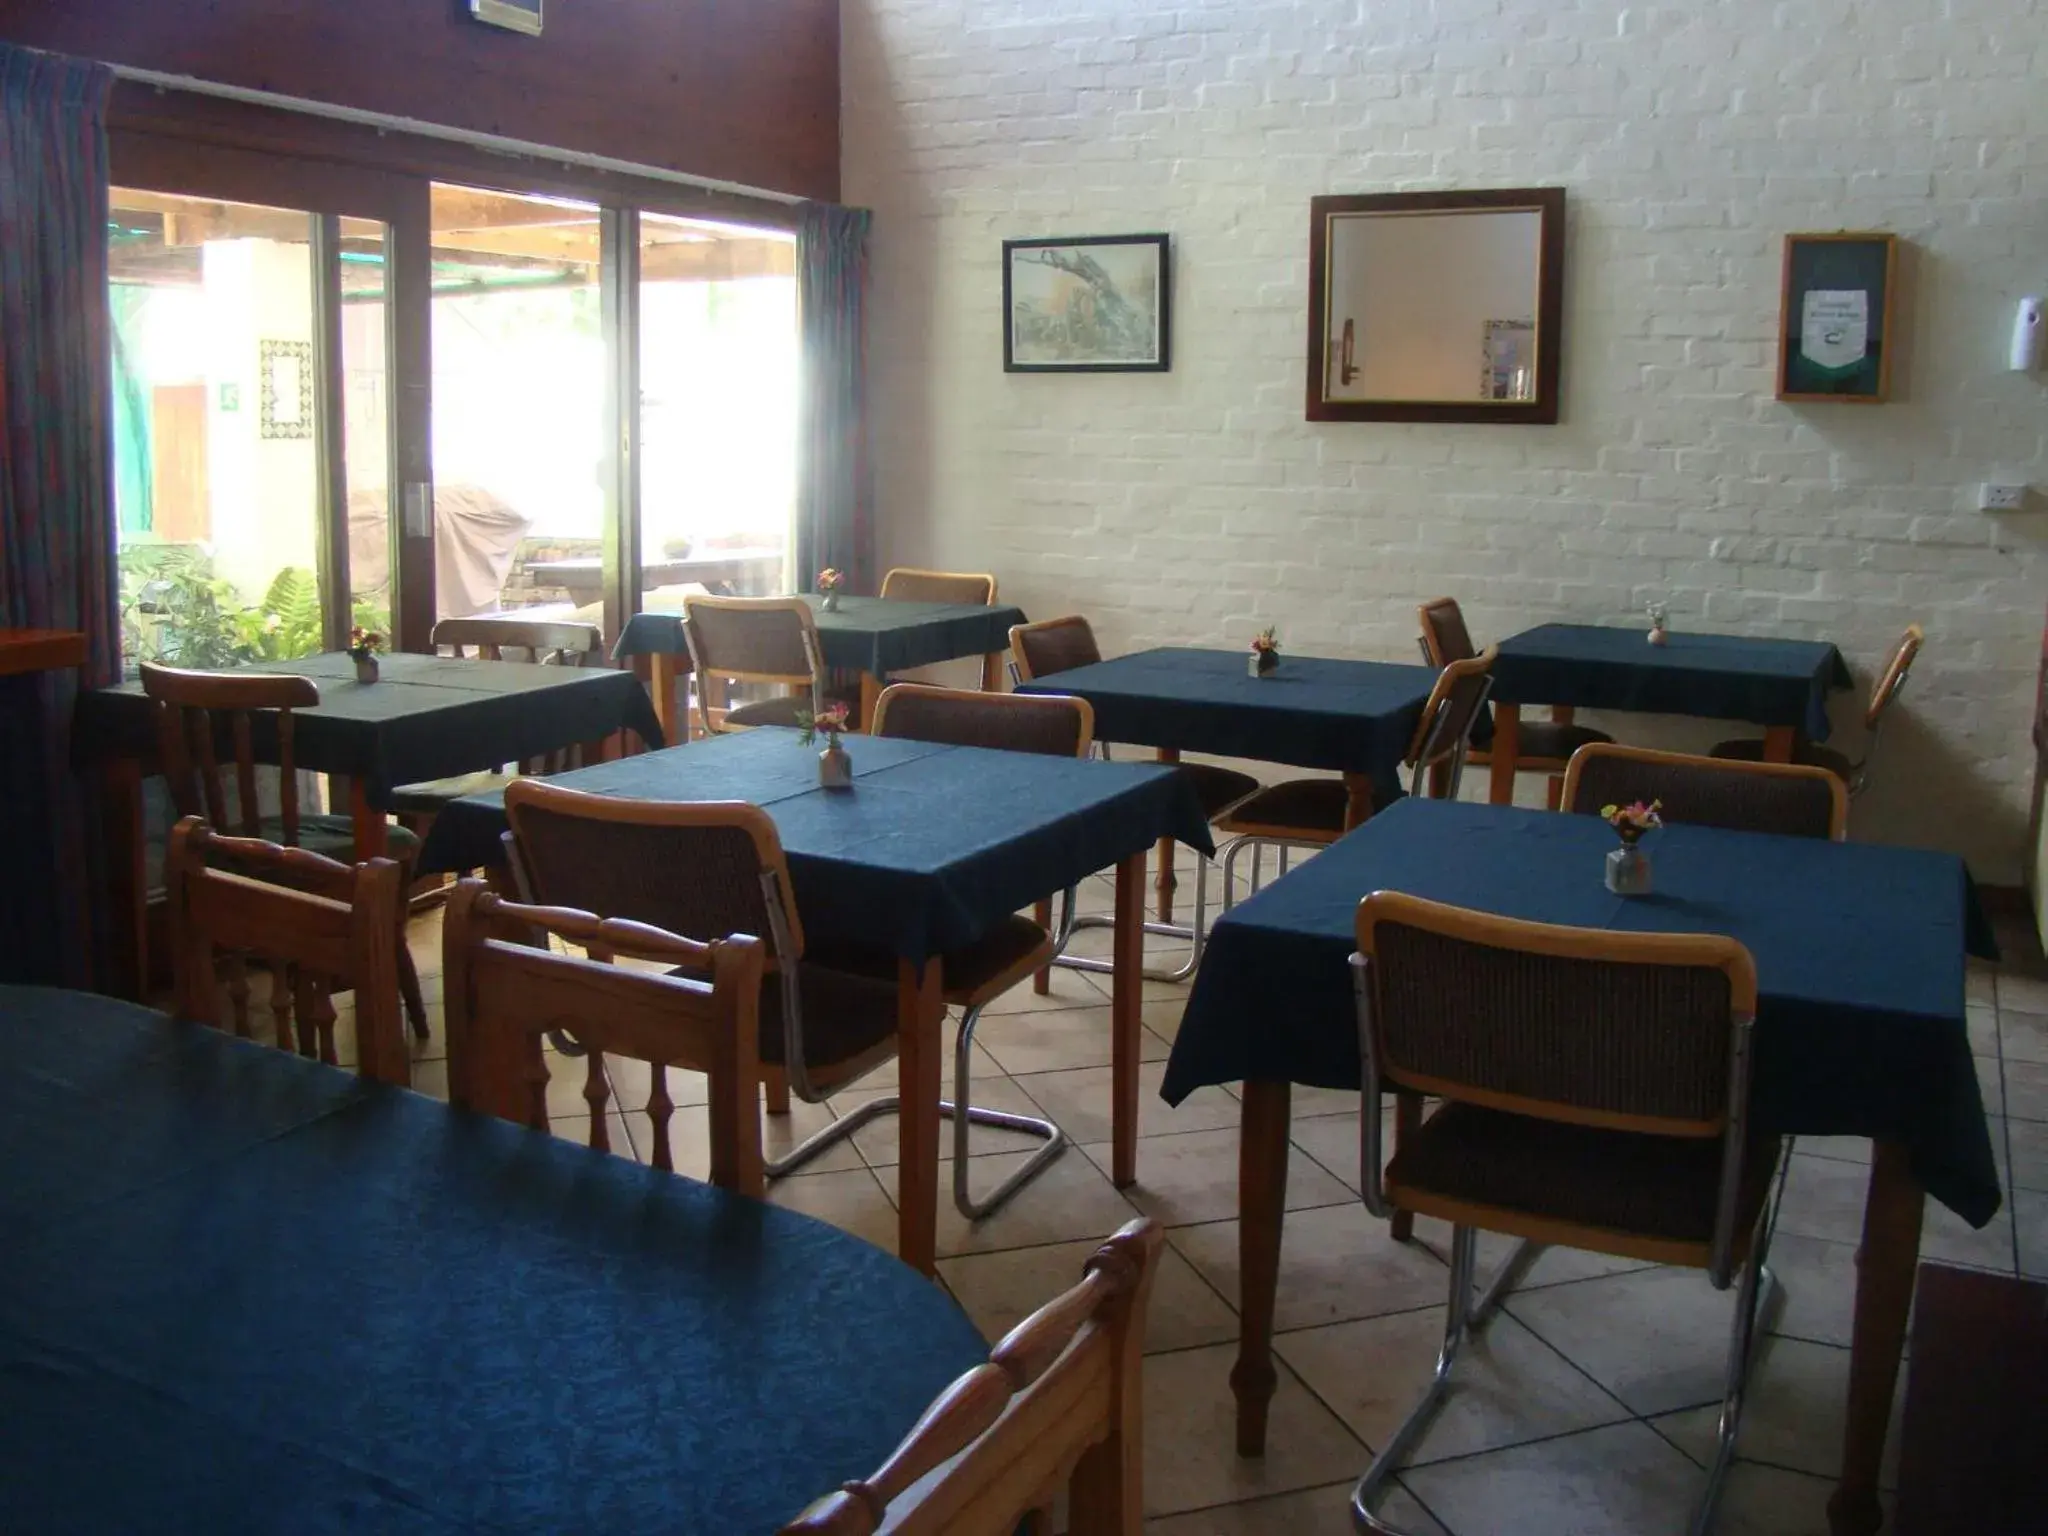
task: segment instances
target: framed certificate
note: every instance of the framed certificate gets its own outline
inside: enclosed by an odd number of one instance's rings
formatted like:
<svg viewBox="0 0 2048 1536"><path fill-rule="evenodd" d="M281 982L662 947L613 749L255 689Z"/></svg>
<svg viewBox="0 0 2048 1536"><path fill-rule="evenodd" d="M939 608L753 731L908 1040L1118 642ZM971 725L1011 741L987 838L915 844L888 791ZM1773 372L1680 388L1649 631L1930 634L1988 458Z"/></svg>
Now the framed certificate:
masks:
<svg viewBox="0 0 2048 1536"><path fill-rule="evenodd" d="M1778 400L1882 403L1888 398L1895 329L1893 299L1898 237L1885 232L1788 234L1784 248L1777 392Z"/></svg>
<svg viewBox="0 0 2048 1536"><path fill-rule="evenodd" d="M469 0L469 10L473 17L488 24L532 35L540 35L543 27L542 10L544 0Z"/></svg>

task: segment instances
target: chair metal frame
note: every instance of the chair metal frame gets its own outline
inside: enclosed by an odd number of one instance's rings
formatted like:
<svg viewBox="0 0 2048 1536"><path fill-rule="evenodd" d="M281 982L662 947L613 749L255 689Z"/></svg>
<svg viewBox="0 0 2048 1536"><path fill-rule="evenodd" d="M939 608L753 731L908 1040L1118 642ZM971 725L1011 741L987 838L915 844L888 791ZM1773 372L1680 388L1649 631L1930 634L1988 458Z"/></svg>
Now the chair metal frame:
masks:
<svg viewBox="0 0 2048 1536"><path fill-rule="evenodd" d="M801 597L728 597L693 593L684 598L683 635L691 661L700 723L706 735L722 734L728 727L712 719L708 684L712 677L734 681L778 685L794 689L809 688L812 712L822 708L826 673L814 615L810 605ZM707 661L692 617L699 609L732 612L787 612L795 619L809 670L808 676L737 669Z"/></svg>
<svg viewBox="0 0 2048 1536"><path fill-rule="evenodd" d="M1574 814L1593 814L1575 810L1578 790L1587 763L1601 758L1693 769L1706 773L1721 773L1787 781L1820 779L1824 781L1830 792L1829 840L1846 841L1850 791L1840 778L1825 768L1810 765L1748 761L1643 748L1617 743L1593 743L1578 749L1567 764L1560 810ZM1676 824L1682 818L1669 817Z"/></svg>
<svg viewBox="0 0 2048 1536"><path fill-rule="evenodd" d="M1867 787L1880 743L1884 720L1908 681L1914 664L1924 643L1924 629L1917 622L1908 625L1894 649L1866 707L1864 722L1866 732L1863 757L1850 763L1851 773L1847 787L1850 799L1859 798Z"/></svg>
<svg viewBox="0 0 2048 1536"><path fill-rule="evenodd" d="M1750 1377L1765 1344L1783 1293L1767 1261L1784 1182L1781 1168L1775 1195L1766 1193L1738 1266L1741 1171L1747 1149L1756 988L1753 961L1737 942L1709 935L1617 933L1529 922L1465 910L1393 892L1376 892L1361 901L1358 920L1360 948L1350 956L1362 1071L1360 1130L1362 1199L1370 1215L1392 1221L1402 1212L1386 1195L1382 1151L1384 1073L1375 1023L1370 934L1379 917L1453 936L1536 953L1629 963L1717 966L1729 972L1732 996L1728 1085L1719 1187L1706 1273L1716 1291L1736 1287L1715 1453L1689 1529L1692 1536L1711 1533L1736 1446ZM1354 1526L1373 1536L1412 1536L1379 1516L1375 1506L1387 1480L1401 1468L1444 1404L1464 1341L1484 1328L1548 1243L1523 1235L1475 1300L1477 1226L1453 1222L1445 1331L1430 1384L1354 1486L1351 1503Z"/></svg>

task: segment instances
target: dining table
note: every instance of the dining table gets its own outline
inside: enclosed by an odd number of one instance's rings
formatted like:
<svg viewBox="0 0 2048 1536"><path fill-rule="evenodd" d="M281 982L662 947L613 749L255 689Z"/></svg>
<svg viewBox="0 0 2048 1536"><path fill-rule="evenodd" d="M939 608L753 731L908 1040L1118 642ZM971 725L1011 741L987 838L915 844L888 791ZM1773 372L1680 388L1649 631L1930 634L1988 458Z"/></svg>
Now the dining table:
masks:
<svg viewBox="0 0 2048 1536"><path fill-rule="evenodd" d="M858 729L868 730L880 692L894 672L967 658L981 659L983 689L997 689L1010 628L1027 622L1024 612L1013 605L908 601L842 594L830 608L820 594L800 594L812 609L825 666L859 674ZM614 660L648 659L651 688L665 728L675 740L688 734L679 718L678 681L689 664L681 614L645 610L630 618L613 649Z"/></svg>
<svg viewBox="0 0 2048 1536"><path fill-rule="evenodd" d="M1351 967L1358 902L1383 889L1518 919L1619 931L1731 934L1751 951L1758 975L1751 1105L1758 1124L1779 1134L1868 1137L1873 1144L1856 1298L1842 1474L1831 1506L1836 1536L1878 1528L1877 1478L1913 1286L1925 1194L1980 1228L2000 1210L2001 1189L1965 1023L1966 955L1996 958L1996 947L1962 860L1942 852L1666 824L1651 836L1654 890L1642 896L1608 892L1602 870L1615 835L1599 817L1409 797L1224 914L1213 927L1169 1061L1161 1094L1172 1105L1207 1084L1243 1083L1240 1209L1241 1341L1233 1376L1240 1455L1262 1454L1274 1377L1270 1349L1286 1182L1291 1085L1357 1090L1362 1080Z"/></svg>
<svg viewBox="0 0 2048 1536"><path fill-rule="evenodd" d="M1018 685L1019 692L1079 696L1094 708L1096 740L1153 748L1160 761L1173 762L1189 751L1343 774L1349 798L1348 817L1355 823L1402 795L1401 767L1438 674L1426 666L1286 654L1273 671L1251 676L1245 652L1163 646L1049 674ZM1160 848L1155 881L1159 921L1171 923L1175 882L1170 848Z"/></svg>
<svg viewBox="0 0 2048 1536"><path fill-rule="evenodd" d="M1511 804L1521 735L1520 712L1524 705L1548 705L1560 710L1587 708L1749 722L1764 728L1764 761L1791 762L1799 741L1820 742L1830 734L1827 694L1851 686L1851 676L1837 647L1827 642L1663 630L1664 639L1653 644L1646 629L1549 622L1500 641L1493 670L1490 801Z"/></svg>
<svg viewBox="0 0 2048 1536"><path fill-rule="evenodd" d="M927 1272L935 1263L943 955L977 941L1007 917L1106 869L1115 868L1112 994L1112 1181L1121 1188L1136 1181L1144 853L1161 837L1175 838L1207 854L1214 850L1198 799L1180 774L1150 763L1116 763L878 737L848 740L853 782L846 790L822 787L817 754L793 729L765 727L723 734L554 776L549 783L596 794L665 802L742 801L765 809L776 825L808 944L892 953L897 959L898 1079L902 1089L898 1254ZM419 855L423 871L452 870L499 864L506 819L501 791L453 801L438 817Z"/></svg>
<svg viewBox="0 0 2048 1536"><path fill-rule="evenodd" d="M816 1498L875 1469L954 1376L987 1358L978 1330L944 1291L875 1246L809 1217L109 998L47 989L0 988L0 1458L0 1530L141 1536L151 1533L387 1533L665 1531L698 1536L772 1532Z"/></svg>
<svg viewBox="0 0 2048 1536"><path fill-rule="evenodd" d="M289 660L248 662L246 670L309 677L319 689L319 703L294 712L293 756L297 769L345 777L358 860L385 853L389 795L400 785L486 770L630 731L652 748L664 744L664 734L645 689L632 673L603 667L544 666L401 652L380 655L378 681L361 683L349 654L335 651ZM147 852L141 781L158 769L156 710L137 679L80 694L73 725L73 759L97 767L111 844L111 881L123 952L119 985L127 995L140 998L148 969L146 952ZM274 712L255 712L251 736L257 761L274 763L278 754Z"/></svg>

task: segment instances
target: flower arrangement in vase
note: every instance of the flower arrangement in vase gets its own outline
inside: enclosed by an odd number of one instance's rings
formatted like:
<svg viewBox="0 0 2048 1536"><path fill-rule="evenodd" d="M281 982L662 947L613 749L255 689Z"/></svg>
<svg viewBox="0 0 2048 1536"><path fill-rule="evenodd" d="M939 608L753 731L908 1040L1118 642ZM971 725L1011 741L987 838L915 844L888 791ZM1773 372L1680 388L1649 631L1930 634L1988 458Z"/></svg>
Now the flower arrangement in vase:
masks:
<svg viewBox="0 0 2048 1536"><path fill-rule="evenodd" d="M385 646L385 637L379 633L356 626L351 629L346 649L354 664L358 683L366 685L377 682L380 674L377 652Z"/></svg>
<svg viewBox="0 0 2048 1536"><path fill-rule="evenodd" d="M1267 627L1252 639L1248 661L1248 674L1254 678L1266 676L1276 670L1280 661L1280 647L1273 627Z"/></svg>
<svg viewBox="0 0 2048 1536"><path fill-rule="evenodd" d="M1647 894L1651 888L1651 865L1649 856L1637 845L1646 834L1662 826L1661 801L1637 802L1623 806L1611 804L1602 808L1601 816L1616 831L1622 846L1610 851L1606 859L1605 882L1609 890L1622 895Z"/></svg>
<svg viewBox="0 0 2048 1536"><path fill-rule="evenodd" d="M1660 602L1654 602L1647 605L1646 611L1651 626L1647 636L1648 644L1659 646L1665 645L1669 639L1667 626L1668 612L1666 605Z"/></svg>
<svg viewBox="0 0 2048 1536"><path fill-rule="evenodd" d="M816 585L823 598L822 609L826 612L839 612L840 594L845 581L844 573L835 568L827 567L819 572L816 578Z"/></svg>
<svg viewBox="0 0 2048 1536"><path fill-rule="evenodd" d="M835 703L821 710L800 710L797 717L803 745L810 747L821 734L826 740L826 746L819 756L819 775L821 787L828 789L851 789L853 783L850 758L840 738L850 728L850 713L847 704Z"/></svg>

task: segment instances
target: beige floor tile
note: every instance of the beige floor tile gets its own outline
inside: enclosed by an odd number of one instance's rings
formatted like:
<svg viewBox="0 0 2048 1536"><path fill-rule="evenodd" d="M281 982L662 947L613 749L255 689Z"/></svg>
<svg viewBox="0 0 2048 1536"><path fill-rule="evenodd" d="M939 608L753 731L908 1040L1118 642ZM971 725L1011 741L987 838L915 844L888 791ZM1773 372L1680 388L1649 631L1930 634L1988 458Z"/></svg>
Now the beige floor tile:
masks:
<svg viewBox="0 0 2048 1536"><path fill-rule="evenodd" d="M2000 1010L1998 1017L2000 1040L2000 1052L2006 1060L2048 1065L2048 1015Z"/></svg>
<svg viewBox="0 0 2048 1536"><path fill-rule="evenodd" d="M1999 1013L1995 1007L1970 1002L1966 1007L1966 1023L1972 1054L1989 1058L2001 1055Z"/></svg>
<svg viewBox="0 0 2048 1536"><path fill-rule="evenodd" d="M1135 1207L1171 1227L1227 1219L1237 1214L1238 1198L1239 1131L1234 1128L1140 1138L1137 1150L1137 1182L1123 1193ZM1310 1159L1292 1159L1287 1184L1287 1209L1291 1211L1316 1206L1355 1203L1357 1196ZM1106 1143L1092 1143L1082 1148L1106 1174L1110 1170L1112 1148Z"/></svg>
<svg viewBox="0 0 2048 1536"><path fill-rule="evenodd" d="M1506 1301L1506 1309L1639 1414L1657 1414L1720 1399L1734 1291L1714 1292L1701 1271L1657 1268L1516 1293Z"/></svg>
<svg viewBox="0 0 2048 1536"><path fill-rule="evenodd" d="M1849 1350L1791 1339L1773 1339L1755 1366L1738 1442L1738 1457L1823 1477L1832 1475L1840 1468L1847 1393ZM1714 1455L1719 1409L1717 1403L1658 1418L1655 1427L1704 1469ZM1896 1393L1880 1484L1895 1487L1899 1413L1905 1393Z"/></svg>
<svg viewBox="0 0 2048 1536"><path fill-rule="evenodd" d="M1109 1001L1107 989L1097 987L1090 975L1069 968L1056 966L1051 969L1050 989L1046 995L1037 994L1028 981L990 1002L984 1014L990 1018L1021 1013L1067 1010L1101 1006Z"/></svg>
<svg viewBox="0 0 2048 1536"><path fill-rule="evenodd" d="M1084 1264L1100 1245L1094 1239L1075 1242L942 1259L938 1267L949 1288L992 1344L1042 1304L1080 1280ZM1235 1313L1180 1254L1167 1247L1162 1252L1146 1319L1146 1349L1153 1351L1178 1350L1236 1340L1238 1329Z"/></svg>
<svg viewBox="0 0 2048 1536"><path fill-rule="evenodd" d="M1235 1400L1228 1381L1236 1350L1234 1344L1147 1357L1145 1364L1145 1502L1147 1515L1162 1515L1302 1489L1326 1486L1361 1473L1369 1458L1354 1436L1283 1367L1270 1406L1266 1455L1247 1459L1234 1454Z"/></svg>
<svg viewBox="0 0 2048 1536"><path fill-rule="evenodd" d="M632 1159L637 1155L634 1129L623 1115L613 1112L605 1117L608 1150L611 1155ZM550 1116L549 1131L555 1136L579 1146L589 1146L592 1117L586 1115Z"/></svg>
<svg viewBox="0 0 2048 1536"><path fill-rule="evenodd" d="M1279 1278L1275 1296L1276 1330L1290 1331L1442 1304L1449 1272L1435 1254L1421 1244L1393 1242L1386 1223L1373 1217L1355 1200L1289 1213L1283 1226ZM1170 1240L1233 1306L1240 1304L1239 1222L1228 1220L1169 1230Z"/></svg>
<svg viewBox="0 0 2048 1536"><path fill-rule="evenodd" d="M977 1031L977 1047L1002 1071L1012 1076L1110 1065L1112 1057L1110 1009L1106 1006L1051 1012L1032 1012L986 1018ZM1169 1053L1166 1043L1146 1030L1141 1036L1141 1060L1164 1060Z"/></svg>
<svg viewBox="0 0 2048 1536"><path fill-rule="evenodd" d="M1422 1465L1628 1419L1627 1409L1513 1319L1502 1314L1466 1343L1458 1362L1453 1389L1421 1444L1411 1454L1410 1465ZM1363 1442L1375 1450L1387 1443L1430 1383L1443 1340L1444 1312L1441 1306L1276 1336L1275 1351Z"/></svg>
<svg viewBox="0 0 2048 1536"><path fill-rule="evenodd" d="M1745 1462L1739 1455L1724 1484L1715 1536L1818 1536L1828 1530L1826 1506L1835 1486L1833 1476L1816 1476Z"/></svg>
<svg viewBox="0 0 2048 1536"><path fill-rule="evenodd" d="M1810 1156L1802 1152L1789 1159L1789 1175L1779 1217L1779 1232L1854 1244L1860 1240L1869 1174L1866 1168L1854 1164Z"/></svg>
<svg viewBox="0 0 2048 1536"><path fill-rule="evenodd" d="M1997 1003L2001 1013L2010 1010L2048 1016L2048 979L2001 970L1996 977Z"/></svg>
<svg viewBox="0 0 2048 1536"><path fill-rule="evenodd" d="M668 1135L675 1170L699 1178L709 1177L709 1109L703 1104L679 1106L670 1117ZM801 1141L834 1121L831 1108L794 1101L790 1116L761 1115L763 1156L771 1161L784 1156ZM859 1170L865 1165L851 1141L842 1141L826 1148L801 1168L804 1175ZM644 1162L652 1159L653 1125L644 1112L629 1115Z"/></svg>
<svg viewBox="0 0 2048 1536"><path fill-rule="evenodd" d="M873 1172L861 1167L849 1171L796 1174L768 1185L768 1202L816 1217L894 1254L897 1248L898 1218L890 1195Z"/></svg>
<svg viewBox="0 0 2048 1536"><path fill-rule="evenodd" d="M1354 1536L1349 1503L1354 1479L1319 1488L1149 1520L1145 1528L1148 1536ZM1397 1484L1378 1507L1380 1514L1414 1536L1448 1536L1415 1499Z"/></svg>
<svg viewBox="0 0 2048 1536"><path fill-rule="evenodd" d="M1794 1143L1795 1151L1802 1155L1858 1164L1866 1166L1872 1161L1873 1142L1868 1137L1842 1136L1799 1136Z"/></svg>
<svg viewBox="0 0 2048 1536"><path fill-rule="evenodd" d="M2040 1122L2048 1120L2048 1064L2009 1058L2004 1063L2004 1112L2011 1118Z"/></svg>
<svg viewBox="0 0 2048 1536"><path fill-rule="evenodd" d="M2002 1064L1998 1059L1978 1056L1972 1058L1978 1076L1982 1106L1987 1116L2002 1116L2005 1112L2005 1093ZM2048 1080L2048 1073L2044 1073L2044 1080Z"/></svg>
<svg viewBox="0 0 2048 1536"><path fill-rule="evenodd" d="M1357 1195L1363 1178L1360 1117L1355 1113L1294 1119L1289 1135L1294 1147ZM1391 1134L1389 1120L1382 1126L1382 1145ZM1290 1175L1303 1159L1295 1158L1290 1163Z"/></svg>
<svg viewBox="0 0 2048 1536"><path fill-rule="evenodd" d="M1360 1092L1356 1089L1331 1089L1294 1085L1290 1093L1290 1114L1292 1119L1298 1120L1344 1114L1357 1116L1360 1106ZM1223 1085L1234 1097L1241 1097L1241 1084Z"/></svg>
<svg viewBox="0 0 2048 1536"><path fill-rule="evenodd" d="M1784 1337L1846 1347L1851 1340L1856 1282L1855 1246L1781 1232L1774 1237L1768 1263L1780 1280L1784 1301L1771 1332Z"/></svg>
<svg viewBox="0 0 2048 1536"><path fill-rule="evenodd" d="M1014 1079L1017 1085L1076 1142L1104 1142L1112 1136L1111 1102L1112 1070L1107 1066L1040 1073ZM1167 1065L1163 1060L1140 1063L1139 1128L1141 1136L1216 1129L1238 1125L1241 1112L1239 1102L1219 1088L1203 1088L1192 1094L1178 1106L1168 1106L1158 1095Z"/></svg>
<svg viewBox="0 0 2048 1536"><path fill-rule="evenodd" d="M1642 1261L1564 1247L1545 1247L1515 1286L1519 1292L1596 1277L1634 1272L1657 1267ZM1482 1233L1478 1236L1476 1257L1480 1286L1484 1286L1513 1252L1517 1240L1500 1234ZM1416 1241L1448 1265L1451 1247L1451 1226L1433 1218L1419 1217L1415 1224Z"/></svg>
<svg viewBox="0 0 2048 1536"><path fill-rule="evenodd" d="M1140 1213L1120 1195L1088 1158L1071 1149L991 1215L972 1223L958 1213L951 1196L950 1174L942 1180L938 1199L936 1253L941 1257L1087 1240L1099 1242ZM1024 1161L1026 1154L998 1154L971 1159L975 1191L983 1194ZM895 1199L896 1181L892 1172L879 1175L891 1200Z"/></svg>
<svg viewBox="0 0 2048 1536"><path fill-rule="evenodd" d="M2034 1279L2048 1279L2048 1195L2035 1191L2019 1191L2012 1194L2013 1217L2017 1230L2017 1266L2020 1273Z"/></svg>
<svg viewBox="0 0 2048 1536"><path fill-rule="evenodd" d="M852 1145L858 1148L858 1155L872 1167L893 1169L900 1160L900 1119L892 1113L876 1117L853 1135ZM977 1107L1039 1117L1039 1106L1007 1076L972 1079L972 1103ZM1023 1132L988 1126L972 1126L970 1140L971 1159L1009 1152L1027 1152L1042 1144L1042 1139ZM836 1113L846 1116L862 1105L894 1093L894 1088L862 1088L836 1096L830 1103ZM939 1151L941 1163L949 1163L953 1155L954 1133L951 1119L942 1118L939 1125ZM950 1096L954 1087L948 1078L944 1091Z"/></svg>
<svg viewBox="0 0 2048 1536"><path fill-rule="evenodd" d="M1966 974L1966 996L1969 1003L1996 1005L1996 990L1997 968L1993 965L1973 958L1969 963Z"/></svg>
<svg viewBox="0 0 2048 1536"><path fill-rule="evenodd" d="M1641 1423L1630 1422L1406 1472L1403 1479L1450 1530L1462 1533L1511 1533L1515 1536L1632 1536L1683 1530L1699 1488L1699 1470L1681 1453Z"/></svg>

